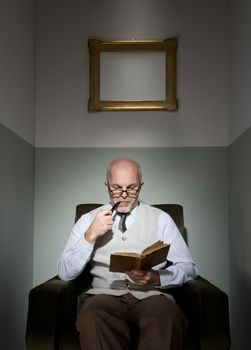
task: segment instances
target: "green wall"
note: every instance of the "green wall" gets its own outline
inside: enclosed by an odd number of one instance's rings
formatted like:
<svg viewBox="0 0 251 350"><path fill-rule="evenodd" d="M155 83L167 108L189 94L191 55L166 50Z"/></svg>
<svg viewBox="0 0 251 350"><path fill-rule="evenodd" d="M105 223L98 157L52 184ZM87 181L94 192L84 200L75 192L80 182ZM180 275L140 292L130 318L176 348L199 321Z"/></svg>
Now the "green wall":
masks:
<svg viewBox="0 0 251 350"><path fill-rule="evenodd" d="M251 128L250 128L230 146L230 183L231 187L230 214L230 235L229 239L230 245L230 299L233 340L233 349L251 349L251 340L249 335L251 320L251 261L250 257L251 245L251 214L250 216L251 205Z"/></svg>
<svg viewBox="0 0 251 350"><path fill-rule="evenodd" d="M228 172L228 149L224 147L196 148L84 148L80 149L72 148L36 148L35 183L35 219L34 242L34 268L33 281L35 285L53 276L56 272L56 262L64 246L73 225L75 207L78 203L89 202L104 203L108 198L104 186L106 165L115 157L128 156L134 158L141 163L145 185L142 190L141 195L142 200L151 203L179 203L183 205L189 246L202 274L228 293L229 289L228 205L229 201Z"/></svg>
<svg viewBox="0 0 251 350"><path fill-rule="evenodd" d="M24 342L24 338L27 314L28 293L32 285L33 255L33 220L34 216L33 207L34 185L34 148L1 124L0 125L0 223L0 265L1 277L0 300L0 349L21 350L25 349Z"/></svg>

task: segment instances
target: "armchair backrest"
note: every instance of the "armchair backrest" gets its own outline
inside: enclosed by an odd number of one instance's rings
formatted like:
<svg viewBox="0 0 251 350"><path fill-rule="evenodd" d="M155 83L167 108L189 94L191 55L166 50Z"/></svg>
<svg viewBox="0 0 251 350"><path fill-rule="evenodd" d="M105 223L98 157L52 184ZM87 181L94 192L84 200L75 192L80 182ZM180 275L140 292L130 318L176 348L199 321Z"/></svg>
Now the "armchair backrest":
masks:
<svg viewBox="0 0 251 350"><path fill-rule="evenodd" d="M153 206L158 208L164 211L170 215L176 224L184 239L186 240L185 233L184 223L183 208L181 205L177 204L154 204ZM85 214L94 209L95 209L103 204L91 203L87 203L83 204L80 204L76 206L75 222L84 214Z"/></svg>

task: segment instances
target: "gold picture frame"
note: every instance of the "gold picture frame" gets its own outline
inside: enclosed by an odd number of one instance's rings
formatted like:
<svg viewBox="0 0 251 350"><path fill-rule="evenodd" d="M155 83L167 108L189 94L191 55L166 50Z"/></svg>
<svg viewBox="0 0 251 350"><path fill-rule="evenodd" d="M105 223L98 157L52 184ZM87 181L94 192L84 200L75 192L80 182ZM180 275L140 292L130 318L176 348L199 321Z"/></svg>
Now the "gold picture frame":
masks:
<svg viewBox="0 0 251 350"><path fill-rule="evenodd" d="M90 64L90 70L88 112L113 111L144 111L148 110L167 111L177 111L178 107L176 92L176 64L177 38L168 38L170 39L158 40L149 40L139 41L135 40L125 41L104 41L96 39L88 39L88 43ZM151 99L141 100L128 99L112 100L101 100L100 97L101 74L100 61L101 54L107 52L117 52L121 53L132 52L148 53L161 52L165 54L165 76L163 77L165 86L164 98L159 100Z"/></svg>

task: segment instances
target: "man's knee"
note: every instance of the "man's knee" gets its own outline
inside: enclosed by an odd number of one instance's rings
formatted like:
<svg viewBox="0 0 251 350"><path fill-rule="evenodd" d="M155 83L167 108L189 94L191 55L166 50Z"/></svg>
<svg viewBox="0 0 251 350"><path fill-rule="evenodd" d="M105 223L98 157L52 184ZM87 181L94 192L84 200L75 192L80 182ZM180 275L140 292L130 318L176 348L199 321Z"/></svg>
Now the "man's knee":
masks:
<svg viewBox="0 0 251 350"><path fill-rule="evenodd" d="M155 297L149 297L149 299L144 301L144 304L141 305L138 313L139 319L147 320L149 321L155 322L163 326L169 323L174 323L172 324L179 323L186 325L186 319L183 313L180 309L176 303L170 300L164 296L157 296Z"/></svg>
<svg viewBox="0 0 251 350"><path fill-rule="evenodd" d="M103 295L93 295L86 299L83 303L80 310L79 315L88 315L93 314L95 315L101 311L107 309L105 308L109 308L110 302L109 296Z"/></svg>

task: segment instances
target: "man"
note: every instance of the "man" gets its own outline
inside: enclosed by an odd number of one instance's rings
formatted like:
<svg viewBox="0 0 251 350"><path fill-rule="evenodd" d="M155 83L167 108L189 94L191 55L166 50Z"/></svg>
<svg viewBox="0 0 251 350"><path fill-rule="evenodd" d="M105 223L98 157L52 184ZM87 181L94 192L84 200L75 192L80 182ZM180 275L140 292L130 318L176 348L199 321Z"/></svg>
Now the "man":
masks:
<svg viewBox="0 0 251 350"><path fill-rule="evenodd" d="M185 317L171 296L163 291L169 288L181 285L197 276L197 269L186 244L173 221L169 215L158 209L138 201L138 196L143 185L140 165L133 160L124 158L115 160L108 166L106 184L111 202L82 216L75 225L58 264L58 272L60 279L69 280L76 278L84 269L87 263L91 262L91 273L93 277L92 289L86 291L91 296L83 305L79 313L76 325L80 335L81 349L92 350L92 349L119 350L131 349L131 329L137 329L139 334L139 349L178 350L183 348L187 325ZM167 268L164 263L146 271L139 271L135 270L124 273L115 273L109 271L110 254L115 251L124 251L141 252L144 248L159 240L170 244L168 259L173 264ZM121 228L122 217L125 218L126 229ZM116 206L116 210L110 210Z"/></svg>

